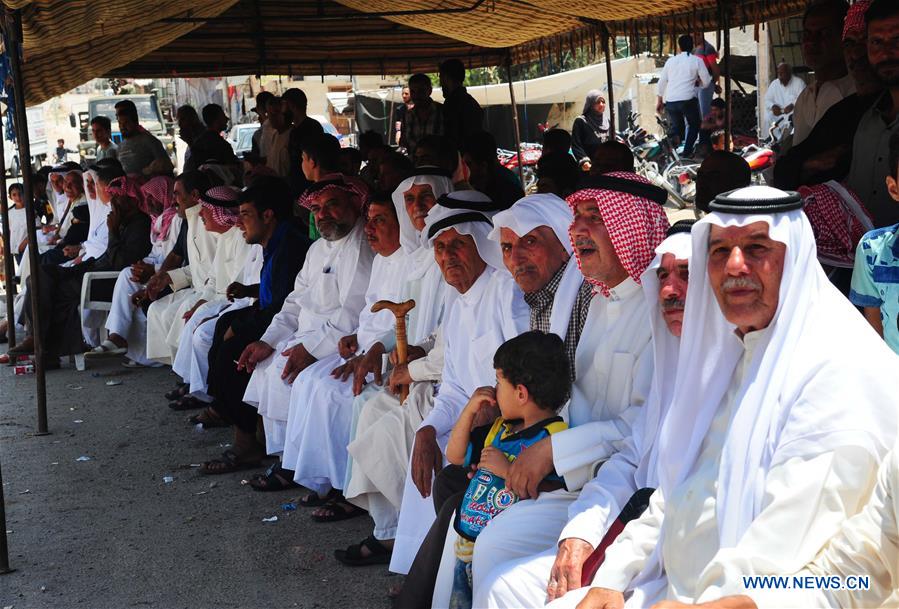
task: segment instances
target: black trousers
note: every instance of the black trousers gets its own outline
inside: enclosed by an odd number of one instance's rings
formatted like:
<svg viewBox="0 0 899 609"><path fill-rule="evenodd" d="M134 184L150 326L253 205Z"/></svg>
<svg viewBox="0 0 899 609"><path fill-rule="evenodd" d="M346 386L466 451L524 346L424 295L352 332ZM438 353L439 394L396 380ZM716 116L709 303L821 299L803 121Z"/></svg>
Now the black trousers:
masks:
<svg viewBox="0 0 899 609"><path fill-rule="evenodd" d="M417 553L400 593L394 601L393 609L426 609L431 607L433 594L448 529L454 513L459 507L469 482L467 475L468 470L458 466L451 465L444 468L435 479L432 494L437 517Z"/></svg>
<svg viewBox="0 0 899 609"><path fill-rule="evenodd" d="M220 316L216 324L213 340L208 356L209 370L207 381L209 394L214 398L213 406L217 413L230 423L246 433L254 433L256 429L257 410L243 401L243 396L251 376L246 370L237 370L236 363L246 346L260 337L236 335L225 341L224 336L233 323L238 323L240 318L259 313L255 306L226 313Z"/></svg>

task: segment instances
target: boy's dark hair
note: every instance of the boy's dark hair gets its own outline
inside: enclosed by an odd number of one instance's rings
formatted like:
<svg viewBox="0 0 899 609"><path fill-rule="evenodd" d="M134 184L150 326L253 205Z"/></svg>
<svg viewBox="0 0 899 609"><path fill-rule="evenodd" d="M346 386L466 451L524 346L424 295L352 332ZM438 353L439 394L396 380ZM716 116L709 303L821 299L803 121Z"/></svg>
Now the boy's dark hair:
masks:
<svg viewBox="0 0 899 609"><path fill-rule="evenodd" d="M206 192L212 186L208 175L199 170L192 170L183 173L175 178L176 182L180 181L183 185L186 192L189 193L196 191L202 194Z"/></svg>
<svg viewBox="0 0 899 609"><path fill-rule="evenodd" d="M440 167L451 173L457 169L459 151L449 139L440 135L432 134L424 137L417 143L417 149L427 150L428 164L435 163Z"/></svg>
<svg viewBox="0 0 899 609"><path fill-rule="evenodd" d="M898 132L893 133L889 141L889 170L892 178L899 180L899 130Z"/></svg>
<svg viewBox="0 0 899 609"><path fill-rule="evenodd" d="M103 115L99 115L92 118L90 122L91 125L97 124L108 131L111 131L111 120L107 117Z"/></svg>
<svg viewBox="0 0 899 609"><path fill-rule="evenodd" d="M137 108L133 101L127 99L119 101L114 105L115 109L120 111L124 115L130 117L134 122L139 122L139 118Z"/></svg>
<svg viewBox="0 0 899 609"><path fill-rule="evenodd" d="M564 343L558 335L539 331L528 331L503 343L494 354L493 365L513 386L522 385L526 387L532 399L540 408L557 413L569 397L571 386L569 375L569 362Z"/></svg>
<svg viewBox="0 0 899 609"><path fill-rule="evenodd" d="M305 139L302 145L302 151L321 168L326 171L338 171L341 149L339 141L334 136L322 133Z"/></svg>
<svg viewBox="0 0 899 609"><path fill-rule="evenodd" d="M266 210L271 209L274 213L275 218L279 221L287 220L292 214L292 200L290 188L286 181L278 177L272 176L260 176L254 180L253 184L240 193L239 199L240 203L251 203L260 215Z"/></svg>
<svg viewBox="0 0 899 609"><path fill-rule="evenodd" d="M113 180L120 177L124 177L126 175L121 166L109 164L103 165L98 164L96 167L97 178L106 184L108 184Z"/></svg>
<svg viewBox="0 0 899 609"><path fill-rule="evenodd" d="M9 185L8 190L8 194L10 195L16 190L20 192L20 194L24 196L24 188L22 184L20 183L14 183Z"/></svg>
<svg viewBox="0 0 899 609"><path fill-rule="evenodd" d="M455 58L451 58L440 63L438 70L440 74L443 74L451 78L454 82L463 83L465 78L465 67L461 60Z"/></svg>
<svg viewBox="0 0 899 609"><path fill-rule="evenodd" d="M873 21L890 18L899 14L899 4L893 0L874 0L865 13L865 21L867 25Z"/></svg>
<svg viewBox="0 0 899 609"><path fill-rule="evenodd" d="M688 34L684 34L678 37L678 45L679 49L683 52L688 52L692 51L693 47L693 37Z"/></svg>
<svg viewBox="0 0 899 609"><path fill-rule="evenodd" d="M568 152L552 152L547 154L543 154L537 163L536 172L538 179L551 178L561 192L555 193L564 198L574 192L582 173L576 161Z"/></svg>

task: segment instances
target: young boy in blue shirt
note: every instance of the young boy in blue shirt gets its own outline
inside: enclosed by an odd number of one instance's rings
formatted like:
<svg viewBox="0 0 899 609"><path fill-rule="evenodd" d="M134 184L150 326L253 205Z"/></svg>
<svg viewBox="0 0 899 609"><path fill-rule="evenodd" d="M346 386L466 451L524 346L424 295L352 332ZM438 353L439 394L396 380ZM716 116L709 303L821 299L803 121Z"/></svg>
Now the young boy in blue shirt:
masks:
<svg viewBox="0 0 899 609"><path fill-rule="evenodd" d="M864 234L857 247L849 298L852 303L863 308L864 316L894 352L899 353L899 224L877 229ZM891 175L886 176L886 186L892 199L899 204L899 132L892 134L889 143L889 164Z"/></svg>
<svg viewBox="0 0 899 609"><path fill-rule="evenodd" d="M557 335L532 330L505 342L495 353L493 364L496 371L496 387L479 387L466 405L451 433L446 452L447 459L452 463L475 470L453 523L458 536L455 546L456 563L450 609L470 609L472 604L471 567L472 552L476 537L495 515L518 501L518 497L504 485L511 463L523 450L551 434L564 430L568 427L557 414L569 397L571 386L568 373L568 361L563 342ZM564 487L562 479L553 472L541 482L539 489L542 493Z"/></svg>

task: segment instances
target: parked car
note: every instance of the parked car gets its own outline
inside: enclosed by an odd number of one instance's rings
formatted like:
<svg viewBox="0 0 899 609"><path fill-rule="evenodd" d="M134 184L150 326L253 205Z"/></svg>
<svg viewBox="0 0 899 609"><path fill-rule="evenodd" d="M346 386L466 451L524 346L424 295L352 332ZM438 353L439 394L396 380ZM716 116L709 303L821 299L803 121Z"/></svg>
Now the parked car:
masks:
<svg viewBox="0 0 899 609"><path fill-rule="evenodd" d="M42 166L47 156L47 144L45 124L42 105L26 108L31 160L32 167L36 170ZM17 144L4 138L4 150L7 173L13 178L17 178L21 172L21 164L19 158Z"/></svg>
<svg viewBox="0 0 899 609"><path fill-rule="evenodd" d="M235 153L239 158L243 153L252 150L252 138L255 132L262 126L257 122L255 123L246 123L234 125L230 131L228 137L228 141L231 145Z"/></svg>

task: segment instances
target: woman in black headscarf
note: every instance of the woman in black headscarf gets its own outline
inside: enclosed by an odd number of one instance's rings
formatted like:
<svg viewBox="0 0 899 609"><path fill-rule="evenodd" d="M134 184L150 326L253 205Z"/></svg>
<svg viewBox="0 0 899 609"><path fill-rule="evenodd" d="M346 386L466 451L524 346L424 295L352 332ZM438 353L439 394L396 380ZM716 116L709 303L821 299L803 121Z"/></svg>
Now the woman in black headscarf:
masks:
<svg viewBox="0 0 899 609"><path fill-rule="evenodd" d="M606 101L601 91L594 89L587 93L582 115L576 118L572 127L572 151L581 168L585 170L589 169L590 158L597 145L610 139L610 128L608 120L604 114L606 105Z"/></svg>

